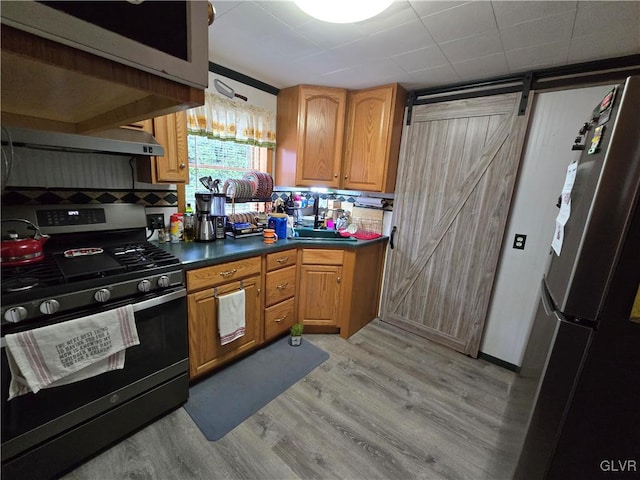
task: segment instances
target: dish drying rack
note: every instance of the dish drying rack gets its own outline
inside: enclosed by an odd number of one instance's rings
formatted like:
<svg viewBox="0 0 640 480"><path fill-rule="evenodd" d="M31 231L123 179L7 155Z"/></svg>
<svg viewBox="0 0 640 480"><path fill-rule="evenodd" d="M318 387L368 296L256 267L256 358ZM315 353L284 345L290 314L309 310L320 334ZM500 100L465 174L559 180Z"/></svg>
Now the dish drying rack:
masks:
<svg viewBox="0 0 640 480"><path fill-rule="evenodd" d="M226 196L226 202L231 204L231 213L230 217L234 220L227 222L226 235L233 238L240 238L250 236L257 236L262 234L266 224L258 224L254 223L254 219L260 212L255 212L247 214L236 212L236 204L253 202L258 203L265 203L265 212L270 208L266 204L272 202L271 196L273 187L273 180L270 175L262 172L250 172L240 180L230 179L225 182L223 189ZM240 216L240 222L237 220Z"/></svg>
<svg viewBox="0 0 640 480"><path fill-rule="evenodd" d="M350 226L356 230L350 235L358 239L367 240L378 238L382 236L383 224L383 211L378 209L365 208L361 207L353 207Z"/></svg>

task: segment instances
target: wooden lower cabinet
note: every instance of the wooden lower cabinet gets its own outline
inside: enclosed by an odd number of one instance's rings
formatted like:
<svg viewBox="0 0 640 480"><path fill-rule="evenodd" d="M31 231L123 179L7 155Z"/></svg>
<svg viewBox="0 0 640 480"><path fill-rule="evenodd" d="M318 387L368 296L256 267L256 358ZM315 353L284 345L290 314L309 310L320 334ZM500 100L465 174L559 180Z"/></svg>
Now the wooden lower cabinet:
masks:
<svg viewBox="0 0 640 480"><path fill-rule="evenodd" d="M301 265L300 270L300 286L298 298L299 304L299 319L305 325L339 326L339 318L338 318L341 293L342 266L324 265Z"/></svg>
<svg viewBox="0 0 640 480"><path fill-rule="evenodd" d="M298 313L299 321L317 331L324 327L331 331L339 329L341 337L348 338L378 315L378 311L386 244L385 242L376 242L353 250L331 249L302 249L299 256L300 264L298 299Z"/></svg>
<svg viewBox="0 0 640 480"><path fill-rule="evenodd" d="M348 338L372 320L378 316L386 249L386 242L378 242L353 250L345 251L342 281L343 294L340 305L340 335L344 338Z"/></svg>
<svg viewBox="0 0 640 480"><path fill-rule="evenodd" d="M265 296L265 340L271 340L289 330L292 325L296 323L296 307L295 298L297 290L296 282L297 278L297 249L291 249L266 255Z"/></svg>
<svg viewBox="0 0 640 480"><path fill-rule="evenodd" d="M377 242L351 250L295 248L262 256L256 256L187 271L190 379L199 377L285 333L297 322L305 324L312 332L333 333L339 332L346 339L377 316L386 243ZM219 341L216 294L222 295L236 291L242 287L245 291L245 335L224 346Z"/></svg>
<svg viewBox="0 0 640 480"><path fill-rule="evenodd" d="M243 353L255 348L263 342L261 287L261 275L254 275L239 281L235 281L189 294L187 298L188 304L189 348L190 377L195 378L225 363ZM216 287L218 295L226 294L240 289L242 285L245 291L245 319L246 325L245 335L226 345L221 345L218 330L217 308L215 294Z"/></svg>

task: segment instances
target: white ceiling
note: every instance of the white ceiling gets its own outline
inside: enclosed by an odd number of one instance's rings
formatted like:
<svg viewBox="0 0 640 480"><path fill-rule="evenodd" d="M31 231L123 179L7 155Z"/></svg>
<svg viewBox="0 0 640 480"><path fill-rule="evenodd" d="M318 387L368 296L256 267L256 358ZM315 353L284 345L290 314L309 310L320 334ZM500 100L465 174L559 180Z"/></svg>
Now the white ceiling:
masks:
<svg viewBox="0 0 640 480"><path fill-rule="evenodd" d="M513 73L640 53L640 1L443 1L423 0L395 1L385 12L369 20L353 24L333 24L315 20L305 14L291 1L235 1L213 0L217 17L209 29L209 60L278 88L299 84L312 84L357 89L399 81L408 90L482 79Z"/></svg>

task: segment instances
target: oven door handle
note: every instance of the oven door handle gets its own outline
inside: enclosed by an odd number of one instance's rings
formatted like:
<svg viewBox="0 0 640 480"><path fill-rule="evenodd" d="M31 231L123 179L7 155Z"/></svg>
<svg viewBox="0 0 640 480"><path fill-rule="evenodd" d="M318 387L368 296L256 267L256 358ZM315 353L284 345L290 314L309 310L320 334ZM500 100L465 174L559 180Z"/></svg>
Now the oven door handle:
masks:
<svg viewBox="0 0 640 480"><path fill-rule="evenodd" d="M136 303L132 304L134 312L142 311L151 308L161 305L186 296L186 290L185 288L163 295L146 300Z"/></svg>
<svg viewBox="0 0 640 480"><path fill-rule="evenodd" d="M134 313L156 307L186 296L186 290L185 288L163 295L139 302L132 304L133 309ZM0 340L0 347L5 349L6 345L4 336Z"/></svg>

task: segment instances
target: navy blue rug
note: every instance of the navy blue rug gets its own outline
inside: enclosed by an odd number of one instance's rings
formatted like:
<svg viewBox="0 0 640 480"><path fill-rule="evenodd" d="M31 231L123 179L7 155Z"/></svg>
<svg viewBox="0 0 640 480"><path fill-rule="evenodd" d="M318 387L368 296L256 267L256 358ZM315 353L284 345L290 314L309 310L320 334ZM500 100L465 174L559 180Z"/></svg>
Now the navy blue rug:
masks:
<svg viewBox="0 0 640 480"><path fill-rule="evenodd" d="M183 406L209 441L216 441L270 402L329 358L329 354L305 340L297 348L288 344L288 335L213 375L190 388L189 401Z"/></svg>

